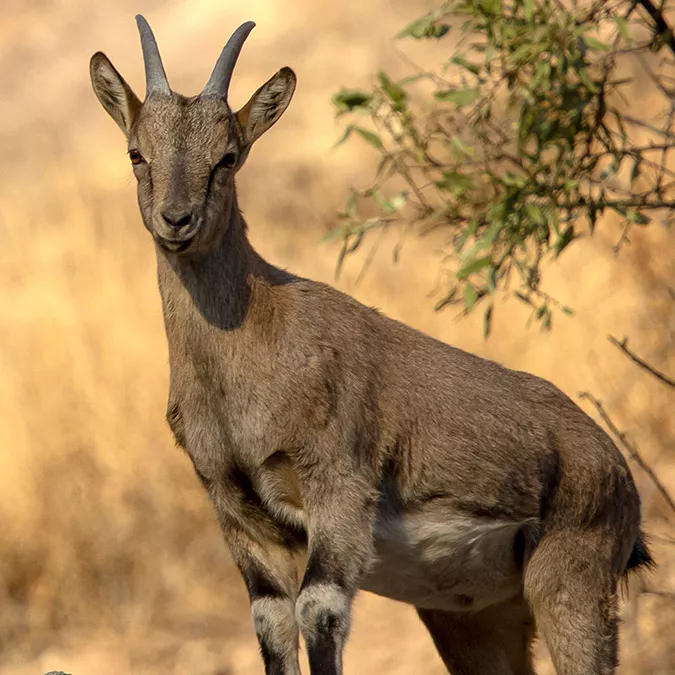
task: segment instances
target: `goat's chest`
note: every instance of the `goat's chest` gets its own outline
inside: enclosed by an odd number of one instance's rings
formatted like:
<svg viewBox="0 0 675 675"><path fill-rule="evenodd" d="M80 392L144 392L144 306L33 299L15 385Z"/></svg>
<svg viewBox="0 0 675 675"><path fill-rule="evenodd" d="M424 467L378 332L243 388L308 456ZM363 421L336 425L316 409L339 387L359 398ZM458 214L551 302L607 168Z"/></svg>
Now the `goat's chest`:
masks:
<svg viewBox="0 0 675 675"><path fill-rule="evenodd" d="M186 450L198 475L207 488L214 483L227 490L233 480L237 489L246 492L250 503L260 503L267 515L281 529L292 528L293 532L301 531L305 525L300 484L288 454L283 450L286 443L284 431L288 423L283 408L265 402L266 398L248 389L240 399L232 401L222 390L210 395L194 389L180 392L172 389L167 418L178 443Z"/></svg>
<svg viewBox="0 0 675 675"><path fill-rule="evenodd" d="M195 386L186 391L171 392L167 414L167 420L178 443L188 452L200 471L208 475L211 464L217 470L219 465L242 452L246 453L247 457L264 456L276 442L275 422L279 419L280 411L256 398L251 392L240 393L240 398L231 398L219 389L206 393Z"/></svg>
<svg viewBox="0 0 675 675"><path fill-rule="evenodd" d="M270 456L296 442L302 419L307 417L297 393L304 390L296 381L301 372L285 369L279 363L266 361L238 363L236 368L229 368L223 358L219 363L211 362L210 366L172 368L167 420L178 442L190 455L198 472L210 479L222 474L222 468L234 462L243 467L260 467Z"/></svg>

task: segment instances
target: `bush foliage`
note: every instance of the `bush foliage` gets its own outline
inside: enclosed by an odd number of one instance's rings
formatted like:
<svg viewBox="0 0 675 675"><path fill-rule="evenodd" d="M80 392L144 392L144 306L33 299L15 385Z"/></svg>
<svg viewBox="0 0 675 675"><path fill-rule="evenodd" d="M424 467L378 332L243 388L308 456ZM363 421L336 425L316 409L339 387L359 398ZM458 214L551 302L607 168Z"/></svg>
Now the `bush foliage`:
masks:
<svg viewBox="0 0 675 675"><path fill-rule="evenodd" d="M358 137L381 155L377 170L369 186L352 190L338 226L328 237L343 239L338 271L345 257L358 249L374 230L396 226L421 233L442 227L447 235L447 253L442 262L443 291L435 309L458 304L463 314L482 309L486 336L490 330L495 297L500 293L514 296L529 305L544 329L550 329L554 310L573 313L541 289L543 265L558 258L578 237L592 232L608 211L617 214L623 227L617 234L617 250L627 239L630 228L648 226L655 218L669 225L675 200L675 173L668 168L668 153L672 144L673 80L659 73L663 45L672 47L673 37L659 10L649 2L603 1L563 4L555 0L447 0L436 10L405 27L395 39L437 41L442 61L434 70L425 70L408 61L410 75L398 80L381 70L370 90L344 88L332 98L338 115L350 118L340 143ZM635 98L636 84L654 89L662 103L646 111Z"/></svg>

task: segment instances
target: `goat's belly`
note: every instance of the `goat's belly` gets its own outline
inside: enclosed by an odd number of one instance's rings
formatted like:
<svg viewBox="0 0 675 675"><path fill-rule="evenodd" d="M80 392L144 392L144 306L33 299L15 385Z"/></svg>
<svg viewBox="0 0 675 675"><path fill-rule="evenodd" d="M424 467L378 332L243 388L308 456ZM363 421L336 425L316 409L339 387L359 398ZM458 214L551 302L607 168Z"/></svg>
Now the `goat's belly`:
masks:
<svg viewBox="0 0 675 675"><path fill-rule="evenodd" d="M365 590L422 608L450 611L476 611L518 595L522 589L522 578L519 560L518 535L529 523L490 520L454 515L442 520L430 519L428 514L380 515L375 530L375 544L376 558L361 586Z"/></svg>

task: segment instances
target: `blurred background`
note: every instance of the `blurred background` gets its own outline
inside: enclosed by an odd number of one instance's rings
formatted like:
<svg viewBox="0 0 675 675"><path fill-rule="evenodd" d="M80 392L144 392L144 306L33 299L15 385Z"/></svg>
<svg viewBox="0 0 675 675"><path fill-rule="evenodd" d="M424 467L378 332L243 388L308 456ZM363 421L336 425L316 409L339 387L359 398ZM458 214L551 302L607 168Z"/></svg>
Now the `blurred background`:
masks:
<svg viewBox="0 0 675 675"><path fill-rule="evenodd" d="M254 245L268 260L297 273L331 283L395 317L453 344L552 380L576 401L580 390L592 390L636 443L668 489L675 490L674 416L666 387L644 375L606 341L607 334L630 335L632 346L666 372L675 372L673 303L665 301L662 290L675 279L674 233L658 227L639 229L618 258L611 252L619 232L609 227L573 247L548 274L549 289L577 311L547 335L525 325L527 310L511 302L496 314L492 336L485 342L478 317L457 322L451 312L434 313L431 298L441 251L439 238L409 239L395 265L385 238L367 275L357 283L363 260L360 254L349 259L338 281L334 273L339 244L320 242L335 221L349 188L371 175L377 158L364 146L333 147L342 130L330 102L339 86L367 86L378 68L405 75L406 66L391 36L435 4L418 0L346 0L336 4L303 0L149 0L102 3L79 0L4 0L0 37L0 385L0 673L26 675L57 669L76 675L124 673L188 673L199 675L262 673L244 587L230 561L206 499L184 454L175 448L164 420L169 377L152 243L139 218L133 180L121 133L97 102L89 84L88 58L102 49L139 94L144 92L143 65L133 14L141 11L153 26L173 89L189 95L201 90L230 32L246 19L258 22L235 71L230 100L237 108L283 64L294 68L300 81L294 100L281 122L256 145L237 185ZM648 582L664 594L644 593L623 606L622 673L675 673L674 629L675 555L664 542L669 530L666 511L651 482L634 466L659 566ZM413 609L363 593L358 599L352 637L346 653L346 672L439 673L445 672ZM422 64L436 44L404 46ZM544 649L538 646L542 674L551 672Z"/></svg>

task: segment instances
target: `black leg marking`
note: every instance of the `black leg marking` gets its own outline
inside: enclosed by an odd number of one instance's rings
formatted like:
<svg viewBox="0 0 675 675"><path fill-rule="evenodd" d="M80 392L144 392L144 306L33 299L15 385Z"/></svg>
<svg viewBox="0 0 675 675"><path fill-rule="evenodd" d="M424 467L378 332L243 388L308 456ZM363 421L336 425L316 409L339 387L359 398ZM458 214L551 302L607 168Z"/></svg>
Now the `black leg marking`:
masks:
<svg viewBox="0 0 675 675"><path fill-rule="evenodd" d="M323 547L315 546L308 559L301 589L302 590L311 586L329 583L341 589L345 589L345 584L344 575L340 570L337 565L332 562L329 552Z"/></svg>
<svg viewBox="0 0 675 675"><path fill-rule="evenodd" d="M311 675L340 675L342 671L342 652L349 633L351 598L340 585L330 583L313 583L304 587L299 596L296 606L296 617L307 644Z"/></svg>
<svg viewBox="0 0 675 675"><path fill-rule="evenodd" d="M244 578L249 594L251 602L260 599L265 598L288 599L287 595L278 583L267 573L262 569L258 562L253 559L249 559L245 566L241 566L241 572Z"/></svg>
<svg viewBox="0 0 675 675"><path fill-rule="evenodd" d="M311 673L320 673L328 675L340 673L337 660L340 656L336 642L336 633L338 626L338 618L332 613L328 611L320 611L316 616L314 630L314 637L312 641L307 643L308 657Z"/></svg>

